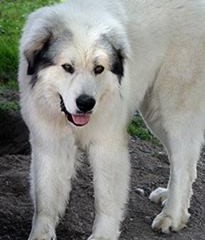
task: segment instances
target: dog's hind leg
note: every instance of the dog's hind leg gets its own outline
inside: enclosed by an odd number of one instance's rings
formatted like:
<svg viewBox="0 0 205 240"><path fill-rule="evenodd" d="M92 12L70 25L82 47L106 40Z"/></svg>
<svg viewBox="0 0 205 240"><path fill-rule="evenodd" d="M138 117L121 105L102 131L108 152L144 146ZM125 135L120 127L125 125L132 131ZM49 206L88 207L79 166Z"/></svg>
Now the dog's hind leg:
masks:
<svg viewBox="0 0 205 240"><path fill-rule="evenodd" d="M165 189L158 189L151 193L150 199L155 202L160 200L164 201L164 206L162 211L154 220L152 224L153 229L163 231L161 232L168 233L170 230L174 231L178 231L184 227L185 227L190 215L188 211L190 205L190 201L192 194L192 184L197 176L196 171L197 161L199 157L200 152L201 144L203 140L203 135L202 131L197 131L198 127L190 129L186 129L182 126L180 128L167 132L167 142L166 146L168 151L170 162L170 177L167 190Z"/></svg>
<svg viewBox="0 0 205 240"><path fill-rule="evenodd" d="M57 134L51 130L47 134L45 138L41 136L32 136L32 153L31 176L31 192L34 204L35 213L34 213L32 229L29 240L56 240L55 228L59 218L64 212L71 188L71 180L74 170L75 146L71 146L72 144L68 144L69 140L66 136L57 137Z"/></svg>
<svg viewBox="0 0 205 240"><path fill-rule="evenodd" d="M93 233L89 240L117 240L119 236L120 223L123 218L124 208L127 201L129 184L130 167L128 150L127 145L127 140L123 141L112 136L109 136L106 141L96 142L90 147L90 158L94 173L95 206L96 210L96 214L93 229Z"/></svg>

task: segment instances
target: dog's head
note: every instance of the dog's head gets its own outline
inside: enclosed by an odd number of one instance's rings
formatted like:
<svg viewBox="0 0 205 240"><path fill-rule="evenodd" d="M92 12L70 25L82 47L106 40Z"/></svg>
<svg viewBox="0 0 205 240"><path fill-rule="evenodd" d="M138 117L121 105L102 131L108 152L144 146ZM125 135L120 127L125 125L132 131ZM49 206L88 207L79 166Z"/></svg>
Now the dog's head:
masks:
<svg viewBox="0 0 205 240"><path fill-rule="evenodd" d="M22 51L27 63L27 74L29 81L31 91L37 92L36 101L40 99L40 104L49 111L54 111L61 110L72 124L79 126L83 126L88 123L93 112L95 112L100 102L107 91L119 91L122 80L123 82L125 60L128 54L128 45L125 33L120 24L113 20L107 23L91 22L84 19L73 19L77 17L69 15L68 11L63 11L62 8L56 9L52 8L44 8L31 15L24 30L21 47Z"/></svg>

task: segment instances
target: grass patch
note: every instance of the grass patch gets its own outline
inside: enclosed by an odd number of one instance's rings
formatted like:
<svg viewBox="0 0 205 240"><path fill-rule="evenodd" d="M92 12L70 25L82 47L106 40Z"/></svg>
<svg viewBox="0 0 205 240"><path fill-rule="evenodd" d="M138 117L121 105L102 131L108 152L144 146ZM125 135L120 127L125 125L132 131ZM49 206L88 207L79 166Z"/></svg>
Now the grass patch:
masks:
<svg viewBox="0 0 205 240"><path fill-rule="evenodd" d="M131 123L128 128L128 132L131 136L136 137L137 137L142 140L147 141L153 142L153 143L158 145L159 143L159 142L152 134L146 126L142 118L138 115L136 115L133 119Z"/></svg>
<svg viewBox="0 0 205 240"><path fill-rule="evenodd" d="M16 90L17 92L18 88L18 84L16 80L11 80L5 83L1 83L0 81L0 93L4 91L9 90L15 91Z"/></svg>
<svg viewBox="0 0 205 240"><path fill-rule="evenodd" d="M17 101L9 101L11 102L5 101L1 101L0 106L0 110L1 114L2 112L4 113L14 111L19 111L20 109L19 102Z"/></svg>
<svg viewBox="0 0 205 240"><path fill-rule="evenodd" d="M8 112L12 112L19 111L20 108L17 100L10 99L10 101L2 96L7 92L17 91L18 89L17 77L18 63L18 55L19 41L24 24L29 13L40 7L58 2L58 0L37 0L33 1L23 0L0 0L0 115L1 117Z"/></svg>
<svg viewBox="0 0 205 240"><path fill-rule="evenodd" d="M15 113L20 111L20 109L19 102L17 101L0 101L0 121L4 121L4 122L8 120L6 119L10 120L7 118L10 118L10 114Z"/></svg>
<svg viewBox="0 0 205 240"><path fill-rule="evenodd" d="M59 1L51 0L37 0L33 1L23 0L1 0L0 3L0 60L1 58L0 65L0 83L1 85L11 80L16 80L17 76L18 62L18 46L22 28L29 13L38 8L50 4L52 4Z"/></svg>

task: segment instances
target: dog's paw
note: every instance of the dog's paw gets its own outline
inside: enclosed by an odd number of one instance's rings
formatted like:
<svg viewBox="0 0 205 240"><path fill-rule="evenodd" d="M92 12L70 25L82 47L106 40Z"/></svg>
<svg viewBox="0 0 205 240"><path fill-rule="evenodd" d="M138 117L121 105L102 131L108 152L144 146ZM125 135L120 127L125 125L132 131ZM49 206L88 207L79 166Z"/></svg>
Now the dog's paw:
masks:
<svg viewBox="0 0 205 240"><path fill-rule="evenodd" d="M97 240L97 238L96 238L92 235L86 240Z"/></svg>
<svg viewBox="0 0 205 240"><path fill-rule="evenodd" d="M152 202L157 203L162 203L162 205L165 205L168 195L168 190L166 188L162 188L160 187L156 189L150 194L149 198Z"/></svg>
<svg viewBox="0 0 205 240"><path fill-rule="evenodd" d="M35 237L30 236L28 240L56 240L57 239L56 236L54 236L44 235L46 234L39 236L33 236Z"/></svg>
<svg viewBox="0 0 205 240"><path fill-rule="evenodd" d="M43 234L32 234L30 235L28 240L56 240L57 239L55 234L45 233Z"/></svg>
<svg viewBox="0 0 205 240"><path fill-rule="evenodd" d="M118 240L119 234L115 235L111 235L113 236L109 235L109 236L106 234L97 234L93 233L87 240Z"/></svg>
<svg viewBox="0 0 205 240"><path fill-rule="evenodd" d="M118 238L118 236L114 235L116 236L104 236L104 234L93 234L86 240L117 240Z"/></svg>
<svg viewBox="0 0 205 240"><path fill-rule="evenodd" d="M95 240L95 239L92 234L87 240Z"/></svg>
<svg viewBox="0 0 205 240"><path fill-rule="evenodd" d="M190 216L190 214L184 214L181 218L177 219L174 219L171 215L167 214L163 211L158 215L156 216L152 224L152 226L153 230L162 232L163 233L170 233L170 231L178 232L180 230L185 227L186 227L186 223L187 223Z"/></svg>
<svg viewBox="0 0 205 240"><path fill-rule="evenodd" d="M35 225L33 225L32 230L31 232L28 240L56 240L57 238L56 239L55 229L53 225L49 220L49 219L45 217L46 218L40 217L42 218L39 218L34 221L35 223Z"/></svg>
<svg viewBox="0 0 205 240"><path fill-rule="evenodd" d="M119 227L120 223L115 217L111 217L107 215L101 214L97 214L96 216L95 223L94 223L92 235L87 239L90 240L118 240L120 234Z"/></svg>
<svg viewBox="0 0 205 240"><path fill-rule="evenodd" d="M111 238L97 237L94 237L92 234L87 240L114 240Z"/></svg>

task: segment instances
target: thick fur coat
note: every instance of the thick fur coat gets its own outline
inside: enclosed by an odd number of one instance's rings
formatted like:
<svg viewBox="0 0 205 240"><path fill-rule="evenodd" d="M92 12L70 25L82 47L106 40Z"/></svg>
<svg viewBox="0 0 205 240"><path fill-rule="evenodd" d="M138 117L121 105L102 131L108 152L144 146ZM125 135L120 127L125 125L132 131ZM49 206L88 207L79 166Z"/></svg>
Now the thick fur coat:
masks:
<svg viewBox="0 0 205 240"><path fill-rule="evenodd" d="M201 0L112 0L69 0L68 2L40 9L30 15L22 35L20 51L19 80L21 99L22 115L29 128L32 148L31 181L31 192L35 209L32 229L29 240L47 240L56 239L55 228L60 217L64 212L71 188L71 179L74 174L78 148L87 151L94 174L94 181L96 215L92 234L88 240L118 240L120 232L120 226L128 196L130 169L128 149L127 127L136 109L140 111L148 126L164 145L167 150L170 161L170 178L167 188L159 188L150 194L151 201L164 203L161 213L153 220L152 228L164 232L177 231L185 226L190 216L188 212L192 191L192 184L196 177L196 166L204 136L205 118L205 3Z"/></svg>

